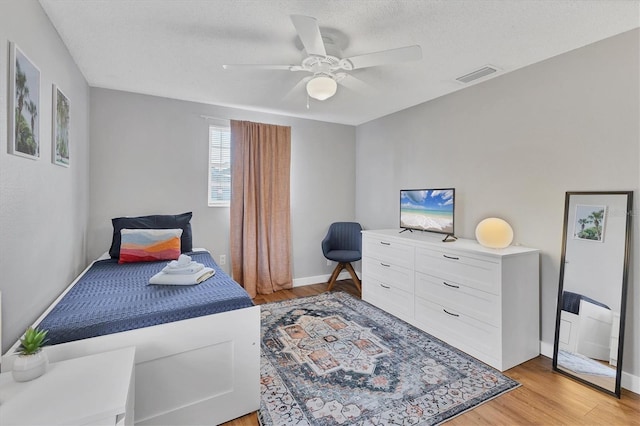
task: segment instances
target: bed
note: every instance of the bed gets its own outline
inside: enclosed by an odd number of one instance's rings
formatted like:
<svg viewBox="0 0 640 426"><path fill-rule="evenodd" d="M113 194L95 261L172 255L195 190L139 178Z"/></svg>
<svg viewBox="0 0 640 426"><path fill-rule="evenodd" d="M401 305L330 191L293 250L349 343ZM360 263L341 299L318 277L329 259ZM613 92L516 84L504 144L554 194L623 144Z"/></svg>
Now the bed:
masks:
<svg viewBox="0 0 640 426"><path fill-rule="evenodd" d="M117 260L105 256L91 263L41 316L33 325L50 329L51 344L45 348L50 363L130 346L135 346L135 405L134 416L136 424L219 424L257 410L260 402L259 387L260 351L260 307L254 305L248 295L213 260L207 250L195 250L185 253L215 270L214 276L195 286L148 286L149 271L158 271L166 265L166 261L119 265ZM218 288L223 288L229 303L217 304L205 299ZM2 358L2 371L11 369L17 342ZM94 280L105 273L113 283L106 289ZM180 298L187 301L177 308L166 301ZM105 310L105 305L110 305L113 309ZM97 303L101 298L105 303Z"/></svg>
<svg viewBox="0 0 640 426"><path fill-rule="evenodd" d="M563 304L561 312L561 317L559 343L559 349L583 355L590 358L609 361L610 360L612 329L614 314L607 305L580 294L564 291L563 296Z"/></svg>

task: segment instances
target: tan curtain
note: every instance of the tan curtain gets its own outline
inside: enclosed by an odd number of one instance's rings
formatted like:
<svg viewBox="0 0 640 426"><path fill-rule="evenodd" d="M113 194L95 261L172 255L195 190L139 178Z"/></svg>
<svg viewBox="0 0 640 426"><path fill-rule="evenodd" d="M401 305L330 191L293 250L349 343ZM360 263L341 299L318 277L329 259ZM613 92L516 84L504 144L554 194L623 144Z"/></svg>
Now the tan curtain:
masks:
<svg viewBox="0 0 640 426"><path fill-rule="evenodd" d="M252 298L259 294L269 294L275 291L292 287L291 259L290 200L290 171L291 131L290 127L231 120L231 139L232 183L230 215L230 248L233 278L242 285Z"/></svg>

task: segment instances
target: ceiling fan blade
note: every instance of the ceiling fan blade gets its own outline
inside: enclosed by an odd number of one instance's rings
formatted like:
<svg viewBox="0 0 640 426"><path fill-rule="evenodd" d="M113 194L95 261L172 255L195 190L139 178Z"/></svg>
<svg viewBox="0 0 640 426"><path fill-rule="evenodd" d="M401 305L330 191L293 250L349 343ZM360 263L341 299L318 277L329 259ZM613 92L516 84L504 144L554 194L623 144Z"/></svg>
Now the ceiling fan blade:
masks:
<svg viewBox="0 0 640 426"><path fill-rule="evenodd" d="M420 45L415 45L393 49L356 56L349 58L342 59L338 66L343 69L348 70L352 70L369 67L396 63L401 62L418 60L422 59L422 51Z"/></svg>
<svg viewBox="0 0 640 426"><path fill-rule="evenodd" d="M300 15L291 15L291 19L301 41L308 55L320 56L324 57L327 55L318 24L316 19L311 17Z"/></svg>
<svg viewBox="0 0 640 426"><path fill-rule="evenodd" d="M299 65L279 65L257 64L226 64L221 66L226 70L231 70L256 69L279 70L283 70L296 71L303 70Z"/></svg>
<svg viewBox="0 0 640 426"><path fill-rule="evenodd" d="M298 97L306 96L306 91L305 87L307 82L313 77L311 76L307 76L302 79L293 87L292 87L282 99L283 101L288 102Z"/></svg>
<svg viewBox="0 0 640 426"><path fill-rule="evenodd" d="M348 89L361 94L369 94L377 92L377 90L375 87L352 75L344 73L340 73L336 76L338 76L337 82L341 85Z"/></svg>

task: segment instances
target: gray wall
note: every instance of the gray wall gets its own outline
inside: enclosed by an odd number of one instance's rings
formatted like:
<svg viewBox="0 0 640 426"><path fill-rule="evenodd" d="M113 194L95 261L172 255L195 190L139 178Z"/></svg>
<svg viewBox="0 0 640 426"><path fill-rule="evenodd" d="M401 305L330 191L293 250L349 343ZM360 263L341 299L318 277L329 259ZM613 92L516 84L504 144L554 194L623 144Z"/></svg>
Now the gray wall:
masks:
<svg viewBox="0 0 640 426"><path fill-rule="evenodd" d="M635 211L638 207L640 178L639 81L639 30L629 32L473 86L455 93L359 126L356 135L356 218L368 228L398 227L398 192L400 188L456 187L456 233L459 237L474 238L475 227L481 219L491 216L502 217L513 226L516 243L541 249L541 340L548 345L553 344L565 191L592 190L635 190ZM637 376L640 372L640 279L638 275L640 258L635 250L630 283L625 347L624 370ZM636 214L633 244L638 248L638 218Z"/></svg>
<svg viewBox="0 0 640 426"><path fill-rule="evenodd" d="M61 40L36 0L0 1L0 272L0 290L2 294L2 347L5 351L63 290L86 264L85 252L88 215L88 159L89 155L88 134L89 88ZM40 158L36 161L7 154L7 117L8 41L14 41L40 70ZM64 168L51 163L52 86L54 82L70 100L70 168Z"/></svg>
<svg viewBox="0 0 640 426"><path fill-rule="evenodd" d="M209 248L217 261L220 254L229 254L229 208L207 207L208 149L208 122L201 115L227 119L237 119L292 126L291 186L293 273L294 279L303 279L331 273L319 246L330 223L337 220L352 220L355 216L355 127L332 124L117 91L91 88L91 206L89 226L89 257L94 258L108 250L111 240L111 218L124 215L169 214L193 211L194 246ZM229 263L223 267L229 271Z"/></svg>

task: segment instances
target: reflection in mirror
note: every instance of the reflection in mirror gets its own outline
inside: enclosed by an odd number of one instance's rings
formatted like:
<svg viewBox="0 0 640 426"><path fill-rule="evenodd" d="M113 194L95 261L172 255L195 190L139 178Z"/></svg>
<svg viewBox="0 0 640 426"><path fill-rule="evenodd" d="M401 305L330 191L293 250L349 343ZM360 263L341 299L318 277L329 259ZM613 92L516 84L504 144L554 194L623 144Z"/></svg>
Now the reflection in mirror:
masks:
<svg viewBox="0 0 640 426"><path fill-rule="evenodd" d="M553 366L555 370L619 397L621 377L625 311L631 225L632 191L617 191L613 192L566 192L564 228L554 348Z"/></svg>

